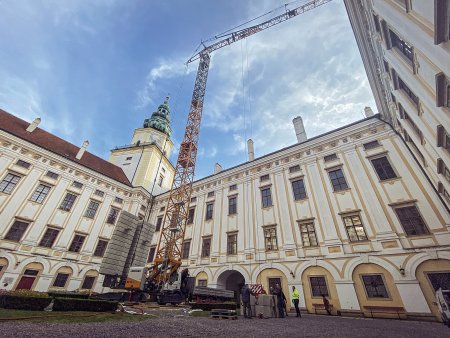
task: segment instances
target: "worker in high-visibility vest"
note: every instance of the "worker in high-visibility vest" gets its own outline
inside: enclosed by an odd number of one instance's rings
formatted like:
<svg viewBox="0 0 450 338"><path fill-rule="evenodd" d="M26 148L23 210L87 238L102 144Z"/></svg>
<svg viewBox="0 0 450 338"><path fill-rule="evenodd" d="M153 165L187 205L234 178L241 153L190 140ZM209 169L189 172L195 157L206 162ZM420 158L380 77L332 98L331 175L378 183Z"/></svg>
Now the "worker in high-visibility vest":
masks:
<svg viewBox="0 0 450 338"><path fill-rule="evenodd" d="M292 286L292 301L294 304L295 309L297 314L297 317L301 317L301 315L299 307L299 295L300 297L299 291L294 287L296 286Z"/></svg>

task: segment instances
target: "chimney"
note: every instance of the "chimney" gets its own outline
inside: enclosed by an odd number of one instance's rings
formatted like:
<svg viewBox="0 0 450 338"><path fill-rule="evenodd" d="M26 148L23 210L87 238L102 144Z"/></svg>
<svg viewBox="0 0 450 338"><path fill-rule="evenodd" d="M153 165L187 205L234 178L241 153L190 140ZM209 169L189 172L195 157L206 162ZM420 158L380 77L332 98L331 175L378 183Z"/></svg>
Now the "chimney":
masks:
<svg viewBox="0 0 450 338"><path fill-rule="evenodd" d="M305 142L307 139L306 131L305 130L302 119L299 115L292 120L294 126L295 134L296 132L297 142L300 143Z"/></svg>
<svg viewBox="0 0 450 338"><path fill-rule="evenodd" d="M254 143L252 139L248 139L247 143L248 153L248 161L253 161L254 159Z"/></svg>
<svg viewBox="0 0 450 338"><path fill-rule="evenodd" d="M33 132L37 127L40 123L41 122L41 118L37 117L39 118L34 119L32 123L27 127L26 131L31 132Z"/></svg>
<svg viewBox="0 0 450 338"><path fill-rule="evenodd" d="M87 140L86 139L83 143L76 156L76 159L80 160L82 157L86 149L89 145L89 141Z"/></svg>
<svg viewBox="0 0 450 338"><path fill-rule="evenodd" d="M367 119L368 118L374 115L374 113L372 109L370 108L372 107L365 107L364 110L364 115Z"/></svg>
<svg viewBox="0 0 450 338"><path fill-rule="evenodd" d="M214 169L214 174L217 174L221 172L222 170L222 166L218 163L216 163Z"/></svg>

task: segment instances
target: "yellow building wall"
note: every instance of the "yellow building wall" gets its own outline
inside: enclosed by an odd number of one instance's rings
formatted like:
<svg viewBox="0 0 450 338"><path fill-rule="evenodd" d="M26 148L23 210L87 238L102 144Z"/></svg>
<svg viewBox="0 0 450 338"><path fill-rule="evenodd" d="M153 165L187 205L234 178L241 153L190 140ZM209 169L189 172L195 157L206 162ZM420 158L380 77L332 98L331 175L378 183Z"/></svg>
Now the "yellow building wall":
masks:
<svg viewBox="0 0 450 338"><path fill-rule="evenodd" d="M370 311L364 309L365 306L399 307L404 307L401 297L390 273L385 269L378 265L368 263L370 264L360 264L355 269L352 276L357 297L362 311L370 314ZM369 275L371 274L381 274L383 277L384 283L390 298L368 298L366 292L361 275Z"/></svg>
<svg viewBox="0 0 450 338"><path fill-rule="evenodd" d="M197 274L196 279L196 285L200 284L199 283L199 280L207 280L208 282L208 276L205 272L201 272Z"/></svg>
<svg viewBox="0 0 450 338"><path fill-rule="evenodd" d="M259 273L259 274L256 281L257 284L262 284L264 289L267 293L270 293L269 286L269 278L280 278L281 280L281 287L283 292L287 299L289 298L288 280L287 279L283 272L277 269L271 268L267 269L265 269ZM289 299L288 302L289 304Z"/></svg>
<svg viewBox="0 0 450 338"><path fill-rule="evenodd" d="M322 297L312 297L312 290L310 284L309 277L321 276L325 277L328 289L329 294L328 299L331 305L333 306L332 311L333 313L341 308L337 291L334 279L329 271L322 267L317 266L313 267L309 267L303 272L302 277L302 281L304 292L305 301L306 307L308 311L314 313L314 309L313 304L323 304Z"/></svg>
<svg viewBox="0 0 450 338"><path fill-rule="evenodd" d="M450 260L437 259L439 260L428 260L422 263L417 267L416 272L416 277L418 281L429 307L434 315L438 318L442 317L441 316L437 307L434 303L436 301L435 292L427 276L427 272L445 272L450 273Z"/></svg>

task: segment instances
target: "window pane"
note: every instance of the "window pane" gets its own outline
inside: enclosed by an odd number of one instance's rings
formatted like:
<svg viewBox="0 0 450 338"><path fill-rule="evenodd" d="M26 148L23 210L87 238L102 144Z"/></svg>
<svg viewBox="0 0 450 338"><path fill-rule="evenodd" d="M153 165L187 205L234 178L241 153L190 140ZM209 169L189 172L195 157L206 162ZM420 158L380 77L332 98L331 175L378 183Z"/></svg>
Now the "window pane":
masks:
<svg viewBox="0 0 450 338"><path fill-rule="evenodd" d="M15 241L15 242L19 242L24 234L29 224L29 223L24 222L16 220L12 226L9 230L5 237L6 240Z"/></svg>
<svg viewBox="0 0 450 338"><path fill-rule="evenodd" d="M364 275L362 277L368 298L389 298L388 293L383 280L382 275Z"/></svg>
<svg viewBox="0 0 450 338"><path fill-rule="evenodd" d="M91 276L86 276L84 280L81 288L84 289L92 289L94 282L96 278L97 277Z"/></svg>
<svg viewBox="0 0 450 338"><path fill-rule="evenodd" d="M80 251L85 239L85 236L81 235L75 235L75 236L69 248L69 251L74 252L78 252Z"/></svg>
<svg viewBox="0 0 450 338"><path fill-rule="evenodd" d="M46 231L39 244L39 246L51 248L53 245L59 233L59 230L50 228L49 227Z"/></svg>
<svg viewBox="0 0 450 338"><path fill-rule="evenodd" d="M416 206L410 206L406 207L396 208L395 210L402 226L404 230L407 235L419 235L428 234L429 232Z"/></svg>
<svg viewBox="0 0 450 338"><path fill-rule="evenodd" d="M33 194L30 200L38 203L42 203L50 190L50 187L42 184L40 184Z"/></svg>
<svg viewBox="0 0 450 338"><path fill-rule="evenodd" d="M103 257L107 247L108 243L108 241L104 240L99 240L96 248L93 255L99 257Z"/></svg>
<svg viewBox="0 0 450 338"><path fill-rule="evenodd" d="M14 188L19 181L21 177L11 174L7 174L6 176L0 184L0 192L9 193L11 193Z"/></svg>
<svg viewBox="0 0 450 338"><path fill-rule="evenodd" d="M67 281L69 277L69 274L63 273L58 273L58 274L53 284L53 287L61 287L61 288L65 287Z"/></svg>

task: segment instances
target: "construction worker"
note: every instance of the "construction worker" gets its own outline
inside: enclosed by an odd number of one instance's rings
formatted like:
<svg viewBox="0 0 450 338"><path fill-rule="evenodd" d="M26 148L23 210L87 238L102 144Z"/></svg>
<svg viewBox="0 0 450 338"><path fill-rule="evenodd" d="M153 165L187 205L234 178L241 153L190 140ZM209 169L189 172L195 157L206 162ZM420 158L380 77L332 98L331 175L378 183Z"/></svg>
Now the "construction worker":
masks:
<svg viewBox="0 0 450 338"><path fill-rule="evenodd" d="M243 310L244 318L251 319L252 317L250 302L250 295L255 295L251 290L248 285L249 284L244 284L243 288L241 290L241 295Z"/></svg>
<svg viewBox="0 0 450 338"><path fill-rule="evenodd" d="M285 318L285 306L284 308L285 302L283 298L285 298L283 293L279 284L276 284L274 288L273 289L273 295L276 295L277 301L278 314L278 318Z"/></svg>
<svg viewBox="0 0 450 338"><path fill-rule="evenodd" d="M301 317L301 315L299 307L299 291L294 287L296 286L292 286L292 291L293 289L292 296L292 301L294 305L297 315L295 316L300 317Z"/></svg>

